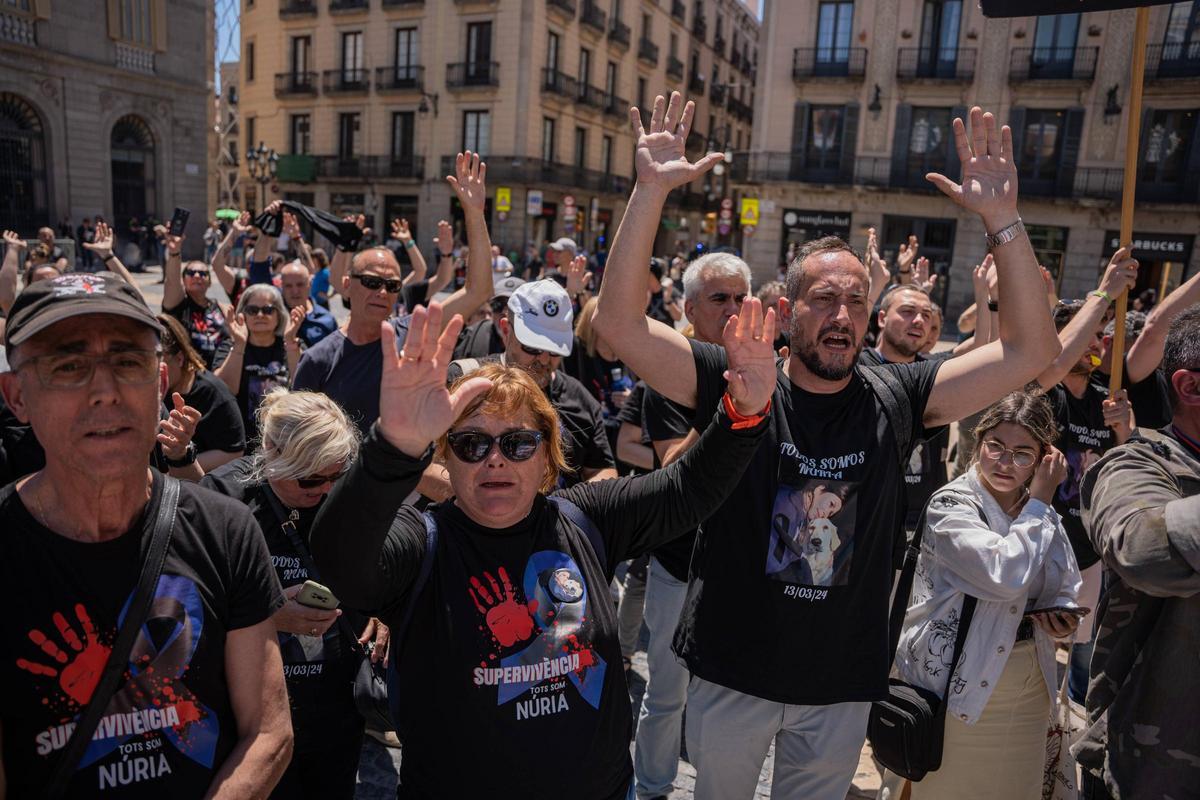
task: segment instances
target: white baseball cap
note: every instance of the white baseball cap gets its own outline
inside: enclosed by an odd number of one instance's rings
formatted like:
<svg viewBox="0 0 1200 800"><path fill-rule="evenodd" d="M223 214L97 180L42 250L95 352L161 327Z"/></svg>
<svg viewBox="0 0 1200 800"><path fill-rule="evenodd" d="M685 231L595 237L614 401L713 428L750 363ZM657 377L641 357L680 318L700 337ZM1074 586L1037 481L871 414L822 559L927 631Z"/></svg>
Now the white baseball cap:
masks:
<svg viewBox="0 0 1200 800"><path fill-rule="evenodd" d="M558 251L568 250L573 254L578 252L578 247L575 241L569 237L563 237L549 244L550 249Z"/></svg>
<svg viewBox="0 0 1200 800"><path fill-rule="evenodd" d="M543 279L525 283L516 289L509 298L507 306L512 315L514 332L519 343L527 347L546 351L561 356L571 355L574 342L572 303L565 289L553 280Z"/></svg>

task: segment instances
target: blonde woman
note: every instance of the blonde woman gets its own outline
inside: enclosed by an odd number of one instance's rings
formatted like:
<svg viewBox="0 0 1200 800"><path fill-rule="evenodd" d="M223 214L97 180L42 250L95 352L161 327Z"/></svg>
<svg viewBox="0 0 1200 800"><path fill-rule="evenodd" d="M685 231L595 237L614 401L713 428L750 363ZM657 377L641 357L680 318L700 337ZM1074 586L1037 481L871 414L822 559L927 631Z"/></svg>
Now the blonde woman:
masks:
<svg viewBox="0 0 1200 800"><path fill-rule="evenodd" d="M975 800L1040 798L1048 717L1058 698L1054 641L1070 635L1078 623L1077 600L1082 580L1062 522L1050 503L1067 470L1063 455L1052 446L1058 432L1049 402L1040 392L1014 392L986 411L977 427L972 468L934 494L928 505L916 574L894 666L903 680L941 694L945 689L965 597L977 599L957 668L950 682L942 766L912 786L912 800L971 797ZM896 776L885 777L885 797L898 797Z"/></svg>
<svg viewBox="0 0 1200 800"><path fill-rule="evenodd" d="M287 602L273 617L279 637L291 708L295 745L292 761L272 795L276 798L352 798L365 725L353 700L352 684L363 644L374 641L372 657L381 661L386 652L387 629L353 612L323 610L299 604L295 597L307 579L315 579L306 545L310 526L333 483L356 457L359 449L359 431L336 403L323 394L277 389L267 394L257 412L262 441L253 455L237 459L203 478L202 485L247 504L260 525ZM295 529L284 528L289 519ZM357 635L352 641L348 629Z"/></svg>

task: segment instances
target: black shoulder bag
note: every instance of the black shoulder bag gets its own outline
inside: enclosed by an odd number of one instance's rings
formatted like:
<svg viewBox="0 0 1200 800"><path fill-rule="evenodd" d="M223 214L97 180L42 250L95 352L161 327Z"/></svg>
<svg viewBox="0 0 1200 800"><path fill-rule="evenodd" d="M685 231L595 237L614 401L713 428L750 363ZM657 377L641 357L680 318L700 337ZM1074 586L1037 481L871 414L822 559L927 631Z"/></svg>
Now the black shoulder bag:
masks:
<svg viewBox="0 0 1200 800"><path fill-rule="evenodd" d="M953 675L958 665L977 600L968 594L964 599L956 634L951 662L947 671L945 688L941 695L923 687L913 685L896 678L890 678L888 699L872 703L867 734L875 756L889 771L913 781L919 781L928 773L941 767L945 719ZM911 592L925 526L926 513L922 512L911 543L907 548L889 619L889 640L890 664L894 662Z"/></svg>
<svg viewBox="0 0 1200 800"><path fill-rule="evenodd" d="M162 475L163 484L158 512L148 547L143 560L136 590L128 607L128 611L90 701L80 717L49 779L46 796L54 800L64 797L77 768L125 672L131 651L150 611L157 583L162 571L175 525L180 485L177 479Z"/></svg>
<svg viewBox="0 0 1200 800"><path fill-rule="evenodd" d="M359 659L353 683L353 700L359 713L372 730L389 731L394 729L389 710L386 676L382 666L372 662L370 653L360 644L357 633L343 613L336 621L340 631L347 644ZM295 523L300 513L294 509L288 513L267 484L261 488L276 515L281 521L281 529L296 552L311 579L320 583L320 575L307 545L300 536Z"/></svg>

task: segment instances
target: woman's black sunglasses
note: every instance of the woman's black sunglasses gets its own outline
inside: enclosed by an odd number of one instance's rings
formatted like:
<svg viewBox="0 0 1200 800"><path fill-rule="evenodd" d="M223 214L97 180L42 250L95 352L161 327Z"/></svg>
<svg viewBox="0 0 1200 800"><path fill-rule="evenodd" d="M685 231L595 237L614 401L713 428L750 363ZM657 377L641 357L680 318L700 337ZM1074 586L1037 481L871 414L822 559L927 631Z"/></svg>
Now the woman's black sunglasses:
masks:
<svg viewBox="0 0 1200 800"><path fill-rule="evenodd" d="M538 431L521 429L507 432L497 437L478 431L465 431L450 433L447 437L450 448L458 459L467 463L478 463L487 458L497 440L501 454L510 461L518 462L527 460L534 455L544 436Z"/></svg>
<svg viewBox="0 0 1200 800"><path fill-rule="evenodd" d="M399 279L386 279L380 276L365 274L352 274L350 277L360 282L363 287L369 291L377 291L381 288L386 288L386 292L392 294L399 293L403 287L403 282Z"/></svg>
<svg viewBox="0 0 1200 800"><path fill-rule="evenodd" d="M300 478L296 479L298 486L303 489L313 489L328 484L336 482L345 473L344 469L333 475L315 475L304 478Z"/></svg>

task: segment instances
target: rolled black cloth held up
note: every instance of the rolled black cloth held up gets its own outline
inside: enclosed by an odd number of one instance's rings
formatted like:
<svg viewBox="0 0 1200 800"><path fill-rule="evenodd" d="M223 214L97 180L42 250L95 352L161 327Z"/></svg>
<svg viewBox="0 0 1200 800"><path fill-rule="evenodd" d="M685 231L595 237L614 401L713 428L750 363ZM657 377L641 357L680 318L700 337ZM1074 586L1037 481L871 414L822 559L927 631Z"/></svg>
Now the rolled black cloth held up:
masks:
<svg viewBox="0 0 1200 800"><path fill-rule="evenodd" d="M352 251L356 250L362 237L362 230L352 222L345 221L328 212L313 208L294 201L285 200L281 202L282 208L290 211L308 222L336 246L342 249ZM282 231L282 214L270 215L265 212L256 217L253 224L267 236L278 237Z"/></svg>

